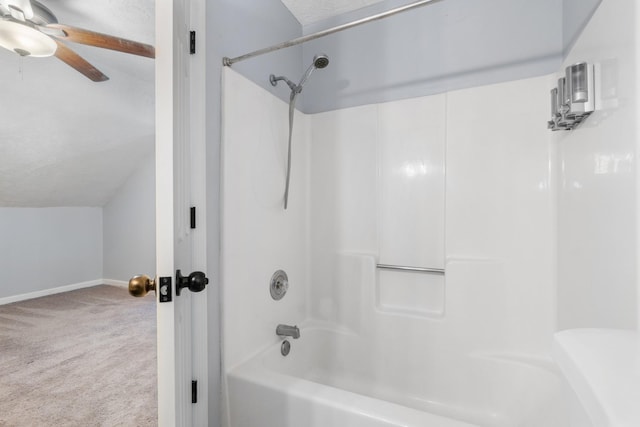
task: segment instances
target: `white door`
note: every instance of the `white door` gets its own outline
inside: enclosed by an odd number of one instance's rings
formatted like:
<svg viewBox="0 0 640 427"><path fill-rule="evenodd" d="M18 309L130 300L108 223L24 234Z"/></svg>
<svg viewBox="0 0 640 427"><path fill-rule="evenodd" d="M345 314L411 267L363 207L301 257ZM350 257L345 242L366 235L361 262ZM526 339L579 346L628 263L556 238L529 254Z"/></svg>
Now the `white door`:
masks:
<svg viewBox="0 0 640 427"><path fill-rule="evenodd" d="M171 277L171 302L161 302L162 292L158 292L157 317L158 389L158 419L160 427L207 426L207 342L206 289L195 294L185 288L177 295L176 269L186 276L196 270L206 273L205 184L204 99L204 43L195 55L190 53L190 31L196 30L204 41L204 0L156 1L156 201L157 289ZM196 207L196 229L191 228L190 207ZM197 403L192 402L192 381L197 381Z"/></svg>

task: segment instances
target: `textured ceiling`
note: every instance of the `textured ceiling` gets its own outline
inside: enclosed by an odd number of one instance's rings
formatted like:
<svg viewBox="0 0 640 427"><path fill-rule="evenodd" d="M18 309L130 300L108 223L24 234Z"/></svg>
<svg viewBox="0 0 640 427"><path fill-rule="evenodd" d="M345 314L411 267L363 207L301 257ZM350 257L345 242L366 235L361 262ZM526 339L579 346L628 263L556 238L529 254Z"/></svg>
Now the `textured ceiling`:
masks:
<svg viewBox="0 0 640 427"><path fill-rule="evenodd" d="M3 82L3 93L0 105L0 206L100 206L106 203L133 172L138 161L154 151L154 60L76 44L67 44L110 78L108 82L94 83L54 57L44 58L23 58L0 47L0 77ZM104 2L80 0L41 0L57 17L59 22L150 44L154 44L154 0L112 0Z"/></svg>
<svg viewBox="0 0 640 427"><path fill-rule="evenodd" d="M281 0L303 26L334 16L385 1L383 0Z"/></svg>

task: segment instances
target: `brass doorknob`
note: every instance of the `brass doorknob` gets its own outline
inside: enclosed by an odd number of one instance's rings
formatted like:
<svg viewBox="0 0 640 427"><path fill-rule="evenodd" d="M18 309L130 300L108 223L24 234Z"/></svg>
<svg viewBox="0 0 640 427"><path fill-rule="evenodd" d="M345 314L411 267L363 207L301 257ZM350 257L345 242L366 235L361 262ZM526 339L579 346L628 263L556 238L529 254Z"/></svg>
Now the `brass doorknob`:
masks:
<svg viewBox="0 0 640 427"><path fill-rule="evenodd" d="M138 297L143 297L149 292L153 290L155 293L156 289L156 284L155 280L146 275L137 275L130 279L128 288L131 296Z"/></svg>

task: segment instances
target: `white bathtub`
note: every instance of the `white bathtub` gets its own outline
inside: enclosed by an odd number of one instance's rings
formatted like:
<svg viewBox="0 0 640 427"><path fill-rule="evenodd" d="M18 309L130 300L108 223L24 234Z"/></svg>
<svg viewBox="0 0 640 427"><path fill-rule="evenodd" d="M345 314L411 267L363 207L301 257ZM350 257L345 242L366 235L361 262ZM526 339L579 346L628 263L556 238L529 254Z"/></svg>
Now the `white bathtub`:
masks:
<svg viewBox="0 0 640 427"><path fill-rule="evenodd" d="M356 335L317 327L301 327L301 339L291 341L291 353L286 357L280 355L280 342L228 373L227 380L230 427L393 427L567 427L568 421L562 380L550 362L535 362L499 355L465 355L439 348L425 354L417 350L372 342Z"/></svg>

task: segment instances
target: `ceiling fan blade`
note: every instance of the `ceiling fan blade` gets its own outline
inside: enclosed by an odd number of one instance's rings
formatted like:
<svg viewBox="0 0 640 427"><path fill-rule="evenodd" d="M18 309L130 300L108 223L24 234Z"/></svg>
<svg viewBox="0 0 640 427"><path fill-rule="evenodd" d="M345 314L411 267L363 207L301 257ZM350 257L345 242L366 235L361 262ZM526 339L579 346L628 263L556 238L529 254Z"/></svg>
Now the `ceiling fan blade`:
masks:
<svg viewBox="0 0 640 427"><path fill-rule="evenodd" d="M56 51L55 56L93 81L98 82L109 80L109 78L75 52L64 44L56 40L57 46L58 46Z"/></svg>
<svg viewBox="0 0 640 427"><path fill-rule="evenodd" d="M50 24L44 28L51 28L63 31L64 35L52 33L50 35L61 38L65 40L87 45L114 50L122 52L151 58L155 58L155 49L153 46L125 39L62 24Z"/></svg>

